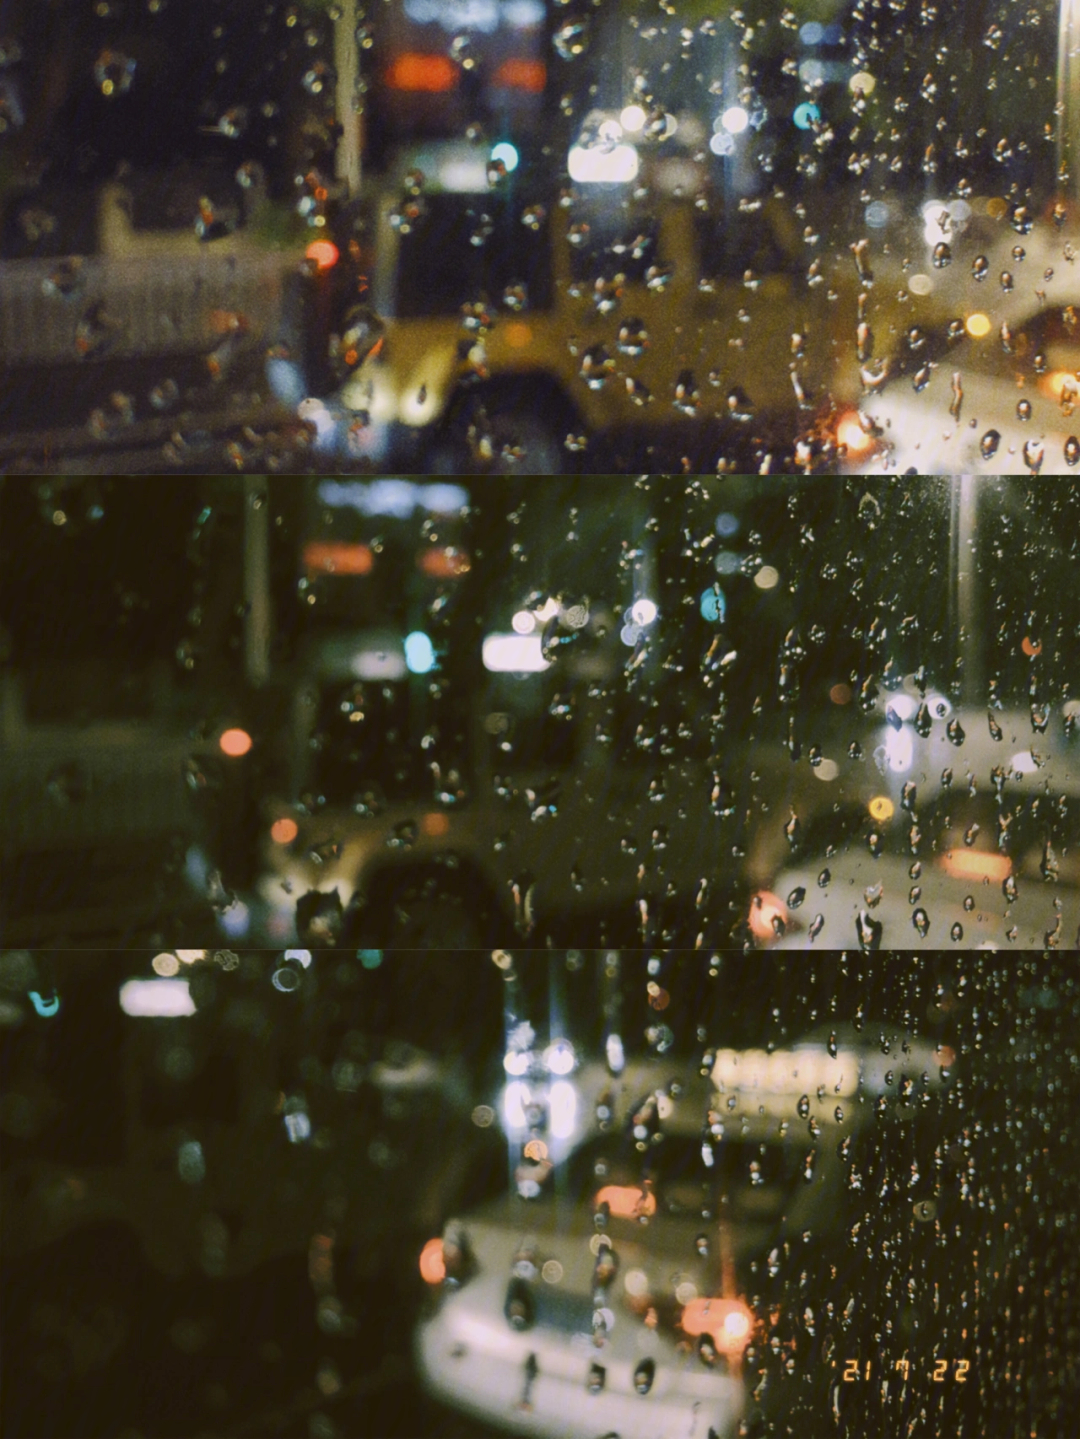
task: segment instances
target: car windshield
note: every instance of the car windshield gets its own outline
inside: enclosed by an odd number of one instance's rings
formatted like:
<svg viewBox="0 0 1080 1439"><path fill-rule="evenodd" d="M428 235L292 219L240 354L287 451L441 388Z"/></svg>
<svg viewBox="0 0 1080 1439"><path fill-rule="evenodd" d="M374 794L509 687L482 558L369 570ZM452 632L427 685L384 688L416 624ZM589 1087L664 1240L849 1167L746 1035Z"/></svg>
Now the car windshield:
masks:
<svg viewBox="0 0 1080 1439"><path fill-rule="evenodd" d="M736 1223L781 1219L803 1166L796 1146L770 1136L767 1141L736 1137L715 1139L666 1135L642 1154L631 1139L595 1141L580 1148L567 1160L565 1177L553 1176L544 1192L567 1194L597 1209L606 1204L612 1219L635 1219L656 1214L699 1219L719 1215Z"/></svg>

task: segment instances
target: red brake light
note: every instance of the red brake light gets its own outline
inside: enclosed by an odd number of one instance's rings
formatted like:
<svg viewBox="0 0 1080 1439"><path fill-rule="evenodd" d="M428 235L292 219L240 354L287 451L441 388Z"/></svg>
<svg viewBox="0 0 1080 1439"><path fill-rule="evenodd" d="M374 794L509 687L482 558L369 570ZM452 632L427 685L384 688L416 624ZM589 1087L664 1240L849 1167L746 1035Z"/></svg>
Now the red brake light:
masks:
<svg viewBox="0 0 1080 1439"><path fill-rule="evenodd" d="M455 88L457 77L456 67L447 56L412 52L406 52L396 57L386 74L386 84L391 89L405 91L429 93L445 93Z"/></svg>
<svg viewBox="0 0 1080 1439"><path fill-rule="evenodd" d="M373 565L373 555L369 545L340 542L311 542L304 546L303 561L308 573L327 573L341 575L365 575L371 572Z"/></svg>
<svg viewBox="0 0 1080 1439"><path fill-rule="evenodd" d="M546 81L546 67L542 61L530 60L512 56L500 65L494 77L494 87L499 88L519 89L537 95L543 92Z"/></svg>
<svg viewBox="0 0 1080 1439"><path fill-rule="evenodd" d="M420 1273L425 1282L432 1285L440 1284L446 1278L446 1268L443 1255L443 1242L441 1238L433 1238L424 1245L419 1261Z"/></svg>
<svg viewBox="0 0 1080 1439"><path fill-rule="evenodd" d="M337 248L331 241L323 239L315 241L308 245L305 255L308 260L314 262L320 272L327 270L335 265L339 258L339 252Z"/></svg>
<svg viewBox="0 0 1080 1439"><path fill-rule="evenodd" d="M769 891L763 890L755 894L751 902L749 917L750 928L755 938L764 941L773 941L781 935L789 922L786 907L780 898Z"/></svg>

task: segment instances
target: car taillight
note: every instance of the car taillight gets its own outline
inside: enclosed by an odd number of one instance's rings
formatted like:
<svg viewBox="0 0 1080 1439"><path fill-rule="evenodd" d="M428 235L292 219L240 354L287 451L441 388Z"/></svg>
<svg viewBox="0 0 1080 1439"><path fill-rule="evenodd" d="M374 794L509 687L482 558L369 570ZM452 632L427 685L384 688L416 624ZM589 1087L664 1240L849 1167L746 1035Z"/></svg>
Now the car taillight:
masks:
<svg viewBox="0 0 1080 1439"><path fill-rule="evenodd" d="M771 942L783 936L789 924L789 918L786 906L778 896L766 890L762 890L755 894L751 901L749 916L750 929L756 939L766 942Z"/></svg>
<svg viewBox="0 0 1080 1439"><path fill-rule="evenodd" d="M445 1284L455 1286L464 1283L474 1269L472 1253L465 1234L455 1226L448 1226L442 1237L433 1238L424 1245L419 1260L420 1273L425 1282L433 1286Z"/></svg>
<svg viewBox="0 0 1080 1439"><path fill-rule="evenodd" d="M443 1240L437 1237L429 1240L422 1249L419 1262L421 1276L425 1282L433 1286L441 1284L446 1277L446 1270L443 1249Z"/></svg>
<svg viewBox="0 0 1080 1439"><path fill-rule="evenodd" d="M306 259L313 262L318 272L323 272L331 268L338 262L339 252L336 246L330 240L319 240L309 244L305 252Z"/></svg>

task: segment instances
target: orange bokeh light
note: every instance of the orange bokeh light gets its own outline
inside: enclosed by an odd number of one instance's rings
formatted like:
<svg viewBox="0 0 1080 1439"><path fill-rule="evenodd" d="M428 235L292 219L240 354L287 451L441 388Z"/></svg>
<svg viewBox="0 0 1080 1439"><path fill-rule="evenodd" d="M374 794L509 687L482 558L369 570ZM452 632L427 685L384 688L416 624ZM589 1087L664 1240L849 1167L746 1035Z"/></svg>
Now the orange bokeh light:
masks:
<svg viewBox="0 0 1080 1439"><path fill-rule="evenodd" d="M309 244L305 252L306 258L315 263L319 271L323 271L333 267L339 259L339 252L336 246L329 240L318 240Z"/></svg>
<svg viewBox="0 0 1080 1439"><path fill-rule="evenodd" d="M544 90L546 79L546 67L542 61L530 60L512 56L500 65L494 76L494 87L518 89L540 95Z"/></svg>
<svg viewBox="0 0 1080 1439"><path fill-rule="evenodd" d="M291 843L297 837L299 830L297 823L293 819L286 817L282 817L273 822L270 832L272 840L276 843L284 845Z"/></svg>
<svg viewBox="0 0 1080 1439"><path fill-rule="evenodd" d="M418 568L430 576L438 578L456 578L469 572L470 566L469 556L455 546L426 548L419 553L417 560Z"/></svg>
<svg viewBox="0 0 1080 1439"><path fill-rule="evenodd" d="M433 1238L424 1245L419 1261L420 1273L426 1283L434 1285L441 1283L446 1278L446 1270L443 1252L443 1244L441 1238Z"/></svg>
<svg viewBox="0 0 1080 1439"><path fill-rule="evenodd" d="M633 1186L608 1185L602 1188L596 1196L595 1207L599 1208L602 1204L607 1203L612 1217L634 1219L642 1215L651 1216L656 1212L656 1199L652 1193Z"/></svg>
<svg viewBox="0 0 1080 1439"><path fill-rule="evenodd" d="M839 444L845 447L848 454L859 454L871 448L874 443L873 438L862 426L857 415L850 413L840 420L837 430L837 439Z"/></svg>
<svg viewBox="0 0 1080 1439"><path fill-rule="evenodd" d="M986 879L992 882L1000 883L1010 874L1012 868L1010 859L1004 855L966 849L953 851L944 855L941 862L944 869L950 876L959 879L980 881Z"/></svg>
<svg viewBox="0 0 1080 1439"><path fill-rule="evenodd" d="M787 913L786 908L778 896L768 891L763 890L754 895L750 909L749 922L752 933L758 939L769 941L777 939L777 931L773 923L773 919L779 919L785 926L787 922Z"/></svg>
<svg viewBox="0 0 1080 1439"><path fill-rule="evenodd" d="M223 753L230 757L240 757L245 755L252 749L252 739L246 731L240 728L231 728L223 732L219 740L219 746Z"/></svg>
<svg viewBox="0 0 1080 1439"><path fill-rule="evenodd" d="M698 1298L690 1301L683 1309L679 1323L684 1332L695 1337L708 1334L721 1352L728 1354L741 1354L750 1341L753 1325L753 1315L746 1305L737 1299L710 1298Z"/></svg>
<svg viewBox="0 0 1080 1439"><path fill-rule="evenodd" d="M311 542L304 546L303 558L305 567L310 574L320 572L344 575L367 575L373 567L373 555L369 546L361 544L322 542Z"/></svg>
<svg viewBox="0 0 1080 1439"><path fill-rule="evenodd" d="M386 76L386 83L389 88L402 91L433 93L444 93L453 89L457 81L457 71L451 60L445 55L406 52L397 56L390 66Z"/></svg>
<svg viewBox="0 0 1080 1439"><path fill-rule="evenodd" d="M448 833L450 826L449 816L441 812L430 812L423 816L421 822L421 830L425 836L438 838Z"/></svg>

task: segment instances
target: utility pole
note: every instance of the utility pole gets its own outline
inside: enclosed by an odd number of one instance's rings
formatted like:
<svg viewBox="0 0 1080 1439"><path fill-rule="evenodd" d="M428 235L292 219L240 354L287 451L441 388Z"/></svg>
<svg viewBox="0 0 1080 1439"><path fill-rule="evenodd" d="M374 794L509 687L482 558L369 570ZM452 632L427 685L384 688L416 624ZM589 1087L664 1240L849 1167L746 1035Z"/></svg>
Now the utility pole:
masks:
<svg viewBox="0 0 1080 1439"><path fill-rule="evenodd" d="M1073 201L1080 201L1080 170L1072 143L1080 122L1080 0L1060 0L1058 48L1057 91L1058 116L1056 153L1058 182L1063 193Z"/></svg>
<svg viewBox="0 0 1080 1439"><path fill-rule="evenodd" d="M336 178L344 183L348 201L359 198L361 182L361 123L359 84L359 46L357 40L357 0L338 0L337 17L334 22L334 40L336 83L336 118L341 130L336 152Z"/></svg>
<svg viewBox="0 0 1080 1439"><path fill-rule="evenodd" d="M985 697L986 686L983 671L983 637L978 605L977 541L977 476L961 475L952 477L950 525L950 607L954 609L954 632L956 639L956 655L962 664L959 692L960 703L978 705Z"/></svg>
<svg viewBox="0 0 1080 1439"><path fill-rule="evenodd" d="M244 609L244 647L246 680L254 689L263 686L270 677L271 607L269 575L269 499L266 476L248 476L243 481Z"/></svg>

